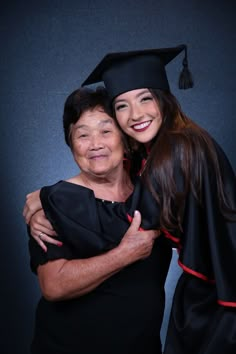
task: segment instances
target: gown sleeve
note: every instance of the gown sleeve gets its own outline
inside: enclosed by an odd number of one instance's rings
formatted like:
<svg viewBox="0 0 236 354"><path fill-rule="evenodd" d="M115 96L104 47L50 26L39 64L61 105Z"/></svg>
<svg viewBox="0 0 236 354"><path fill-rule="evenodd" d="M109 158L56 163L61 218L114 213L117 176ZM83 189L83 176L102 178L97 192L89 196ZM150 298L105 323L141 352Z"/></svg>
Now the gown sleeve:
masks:
<svg viewBox="0 0 236 354"><path fill-rule="evenodd" d="M234 214L234 222L227 219L221 213L218 201L216 179L209 163L206 157L202 172L202 186L203 190L202 197L202 203L200 204L192 193L188 194L185 204L183 222L183 234L175 236L167 233L167 237L171 238L177 247L179 252L179 264L184 271L205 281L210 283L215 284L217 295L217 302L221 305L229 307L236 307L236 279L235 275L236 263L236 214ZM231 207L236 211L236 181L235 174L227 158L221 148L215 143L224 186L225 195ZM179 175L177 180L182 179Z"/></svg>
<svg viewBox="0 0 236 354"><path fill-rule="evenodd" d="M234 214L234 222L225 219L216 207L216 209L214 213L215 198L213 197L206 200L210 207L207 207L207 219L209 222L210 245L212 258L212 265L214 272L218 297L218 303L223 306L236 307L236 279L235 275L236 265L236 214ZM225 192L227 200L230 202L230 206L236 211L236 176L227 158L222 150L216 145L218 153L220 168L221 168Z"/></svg>

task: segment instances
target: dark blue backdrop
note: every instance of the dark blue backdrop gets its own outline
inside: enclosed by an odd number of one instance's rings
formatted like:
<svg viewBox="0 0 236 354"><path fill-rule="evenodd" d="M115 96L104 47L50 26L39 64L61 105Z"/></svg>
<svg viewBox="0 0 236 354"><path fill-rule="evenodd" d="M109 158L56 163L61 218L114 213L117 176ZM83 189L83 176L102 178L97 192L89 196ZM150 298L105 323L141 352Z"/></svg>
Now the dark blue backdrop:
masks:
<svg viewBox="0 0 236 354"><path fill-rule="evenodd" d="M236 6L235 1L161 0L132 0L116 1L112 0L36 1L9 1L0 6L0 38L1 42L0 73L1 166L2 186L0 255L1 267L0 347L3 354L28 354L32 332L35 307L39 294L36 278L30 273L26 233L22 213L25 194L42 186L70 176L77 172L70 153L63 140L61 119L64 100L69 93L80 85L90 71L107 52L171 46L183 43L188 43L190 67L195 78L195 88L188 91L178 91L177 82L181 61L180 57L167 66L172 90L182 104L184 111L209 131L223 147L235 169L236 165L235 143L236 135L235 113L236 105L235 79L236 75L235 63L236 35L234 22ZM167 285L168 301L162 335L164 339L172 292L179 272L174 261Z"/></svg>

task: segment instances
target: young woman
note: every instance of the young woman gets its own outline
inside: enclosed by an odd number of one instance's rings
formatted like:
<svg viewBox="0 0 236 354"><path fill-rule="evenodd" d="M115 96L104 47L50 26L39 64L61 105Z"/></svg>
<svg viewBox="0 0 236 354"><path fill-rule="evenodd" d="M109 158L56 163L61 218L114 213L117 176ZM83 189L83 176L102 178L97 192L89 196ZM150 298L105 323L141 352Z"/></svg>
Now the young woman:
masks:
<svg viewBox="0 0 236 354"><path fill-rule="evenodd" d="M115 117L123 131L136 142L134 146L134 161L141 157L142 176L160 207L160 225L167 238L171 240L179 250L179 265L183 268L183 273L178 282L174 297L164 353L169 354L227 354L233 354L236 350L236 282L233 269L236 269L236 181L234 172L224 152L209 134L185 115L176 99L170 91L165 69L165 65L183 50L185 50L184 67L180 80L180 88L187 88L193 85L187 62L187 49L185 45L172 48L121 53L107 55L84 83L88 84L102 79L107 89L114 108Z"/></svg>
<svg viewBox="0 0 236 354"><path fill-rule="evenodd" d="M147 161L142 172L143 178L155 197L160 206L160 223L166 237L170 239L179 250L179 264L184 271L178 282L174 298L164 353L169 354L197 353L211 354L222 353L233 354L236 349L236 283L233 269L236 269L236 244L235 240L236 230L235 216L236 200L236 183L233 171L226 157L215 141L202 129L184 115L174 97L169 93L152 89L137 89L120 95L114 100L114 108L117 119L122 129L135 140L145 144L147 151Z"/></svg>

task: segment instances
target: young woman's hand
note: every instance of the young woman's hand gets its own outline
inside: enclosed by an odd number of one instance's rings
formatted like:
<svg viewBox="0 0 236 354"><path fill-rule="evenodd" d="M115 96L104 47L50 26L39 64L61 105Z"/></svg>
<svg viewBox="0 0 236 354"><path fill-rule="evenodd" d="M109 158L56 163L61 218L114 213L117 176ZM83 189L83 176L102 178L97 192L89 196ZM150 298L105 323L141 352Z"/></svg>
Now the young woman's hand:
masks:
<svg viewBox="0 0 236 354"><path fill-rule="evenodd" d="M38 210L42 209L42 207L40 199L40 190L37 190L33 192L26 195L26 201L23 210L23 216L25 220L26 223L29 224L31 218Z"/></svg>
<svg viewBox="0 0 236 354"><path fill-rule="evenodd" d="M62 246L62 242L58 241L54 237L58 236L57 235L53 228L51 224L46 217L42 208L40 210L33 214L30 219L29 223L30 231L31 235L39 245L46 253L47 249L45 242L48 243L54 244L58 246Z"/></svg>

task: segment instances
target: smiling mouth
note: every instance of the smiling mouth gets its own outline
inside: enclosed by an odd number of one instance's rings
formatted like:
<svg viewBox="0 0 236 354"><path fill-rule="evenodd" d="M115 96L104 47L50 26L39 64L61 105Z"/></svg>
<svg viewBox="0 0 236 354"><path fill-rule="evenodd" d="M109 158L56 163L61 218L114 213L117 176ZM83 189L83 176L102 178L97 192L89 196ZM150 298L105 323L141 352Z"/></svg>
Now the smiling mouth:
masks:
<svg viewBox="0 0 236 354"><path fill-rule="evenodd" d="M132 129L136 131L141 132L147 129L150 125L152 121L148 121L144 122L137 124L132 125Z"/></svg>
<svg viewBox="0 0 236 354"><path fill-rule="evenodd" d="M91 156L90 159L92 160L101 159L106 157L106 155L93 155L95 156Z"/></svg>

